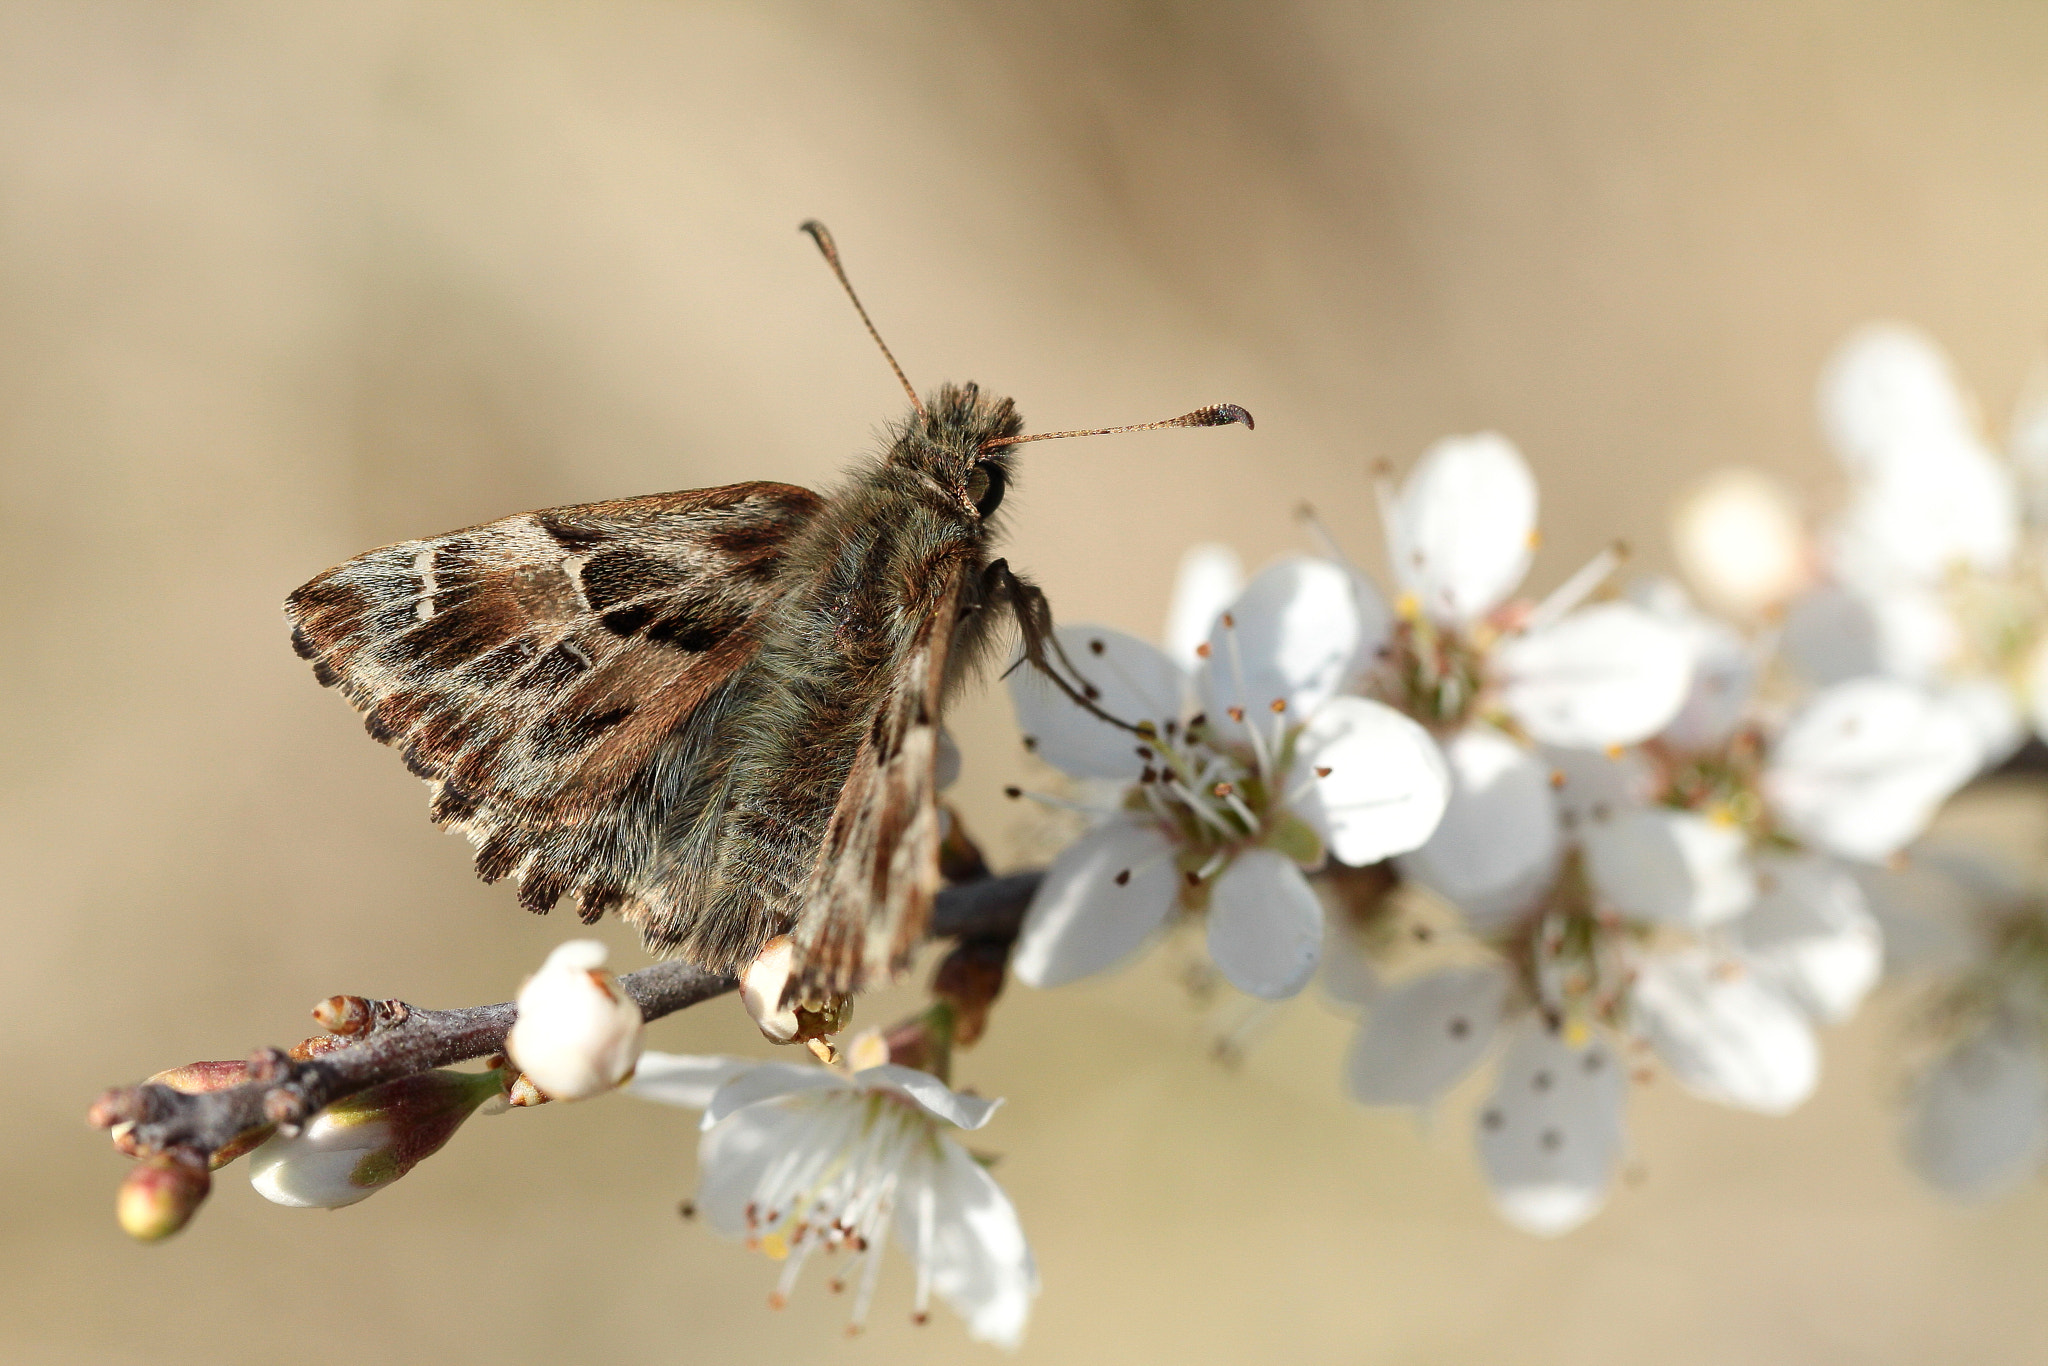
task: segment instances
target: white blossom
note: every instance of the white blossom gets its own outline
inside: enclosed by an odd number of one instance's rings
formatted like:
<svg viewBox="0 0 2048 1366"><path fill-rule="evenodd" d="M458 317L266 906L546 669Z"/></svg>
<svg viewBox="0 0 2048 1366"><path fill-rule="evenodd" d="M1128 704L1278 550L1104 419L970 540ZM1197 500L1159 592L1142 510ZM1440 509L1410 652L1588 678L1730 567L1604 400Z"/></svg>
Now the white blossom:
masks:
<svg viewBox="0 0 2048 1366"><path fill-rule="evenodd" d="M1053 862L1026 916L1012 964L1022 981L1049 988L1110 967L1134 953L1178 911L1207 912L1208 950L1222 974L1242 991L1267 999L1291 996L1308 982L1321 952L1325 917L1303 874L1330 855L1357 866L1418 846L1436 825L1445 803L1449 779L1435 744L1417 724L1383 704L1337 693L1354 670L1364 630L1350 576L1326 562L1294 558L1263 571L1215 621L1191 671L1145 642L1105 627L1059 627L1056 638L1094 704L1124 726L1093 716L1028 669L1011 674L1011 693L1028 747L1069 776L1119 783L1117 808Z"/></svg>
<svg viewBox="0 0 2048 1366"><path fill-rule="evenodd" d="M1398 491L1383 487L1380 497L1398 598L1390 611L1364 576L1353 570L1366 621L1385 622L1385 629L1366 640L1371 659L1362 687L1432 729L1441 738L1453 783L1448 809L1433 838L1403 862L1403 871L1482 918L1516 904L1554 872L1558 852L1555 803L1547 785L1551 769L1525 742L1595 750L1644 740L1669 722L1686 696L1692 656L1682 633L1640 605L1616 601L1582 604L1620 562L1613 552L1603 553L1539 604L1510 601L1529 568L1537 538L1535 481L1520 453L1506 439L1491 433L1440 441L1425 454Z"/></svg>
<svg viewBox="0 0 2048 1366"><path fill-rule="evenodd" d="M1822 423L1850 478L1849 500L1824 539L1829 580L1794 602L1784 631L1786 655L1806 676L1825 684L1876 672L1932 689L1970 722L1984 765L2003 760L2046 715L2039 690L2048 656L2048 602L2036 557L2023 546L2023 509L2015 469L1984 440L1975 411L1937 346L1917 330L1878 323L1844 341L1824 372L1820 391ZM2030 461L2039 421L2024 406L2014 425L2014 459Z"/></svg>
<svg viewBox="0 0 2048 1366"><path fill-rule="evenodd" d="M1902 1139L1907 1160L1925 1181L1953 1197L1974 1201L2001 1194L2038 1169L2048 1152L2048 893L2011 869L1981 854L1939 846L1916 852L1909 865L1867 876L1872 902L1884 911L1889 936L1920 949L1904 966L1919 969L1925 983L1923 1059L1907 1090Z"/></svg>
<svg viewBox="0 0 2048 1366"><path fill-rule="evenodd" d="M1019 1345L1039 1282L1015 1209L984 1166L949 1135L984 1126L1000 1103L955 1091L932 1075L888 1063L848 1074L820 1067L648 1053L628 1088L635 1095L703 1111L698 1208L720 1232L740 1238L784 1266L769 1303L784 1304L805 1264L817 1253L850 1253L850 1264L836 1270L834 1285L853 1285L852 1328L863 1326L880 1273L881 1255L892 1235L902 1243L917 1272L913 1317L921 1323L934 1292L960 1314L974 1338L1011 1349Z"/></svg>

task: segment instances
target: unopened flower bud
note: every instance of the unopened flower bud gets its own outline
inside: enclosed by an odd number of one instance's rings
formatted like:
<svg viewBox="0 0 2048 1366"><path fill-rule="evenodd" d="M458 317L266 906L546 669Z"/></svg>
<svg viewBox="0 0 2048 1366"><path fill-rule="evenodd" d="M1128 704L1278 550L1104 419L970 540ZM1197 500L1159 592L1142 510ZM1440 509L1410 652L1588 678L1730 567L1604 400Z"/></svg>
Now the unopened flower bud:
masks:
<svg viewBox="0 0 2048 1366"><path fill-rule="evenodd" d="M611 974L601 969L609 950L598 940L576 940L560 944L522 988L517 998L518 1016L507 1038L507 1049L515 1063L550 1099L579 1100L611 1090L631 1075L640 1053L643 1028L642 1012Z"/></svg>
<svg viewBox="0 0 2048 1366"><path fill-rule="evenodd" d="M740 993L743 1004L765 1037L778 1044L795 1041L799 1026L795 1006L783 1004L784 991L794 963L794 946L790 936L782 935L769 940L757 957L742 973Z"/></svg>
<svg viewBox="0 0 2048 1366"><path fill-rule="evenodd" d="M328 1106L292 1137L274 1137L252 1155L251 1182L259 1193L275 1203L296 1207L338 1208L359 1201L394 1181L444 1145L462 1123L485 1101L504 1092L504 1075L501 1071L469 1072L437 1070L399 1079Z"/></svg>
<svg viewBox="0 0 2048 1366"><path fill-rule="evenodd" d="M178 1232L188 1221L210 1192L211 1178L205 1166L179 1155L166 1153L153 1156L138 1163L122 1182L117 1198L117 1219L124 1232L141 1241L157 1241Z"/></svg>
<svg viewBox="0 0 2048 1366"><path fill-rule="evenodd" d="M764 1036L774 1043L810 1042L823 1039L840 1031L849 1013L849 1000L784 1002L785 992L795 965L794 943L790 936L782 935L769 940L752 963L740 974L742 1001Z"/></svg>
<svg viewBox="0 0 2048 1366"><path fill-rule="evenodd" d="M161 1071L149 1077L148 1081L165 1085L184 1094L200 1094L229 1088L248 1080L248 1063L244 1060L197 1061Z"/></svg>

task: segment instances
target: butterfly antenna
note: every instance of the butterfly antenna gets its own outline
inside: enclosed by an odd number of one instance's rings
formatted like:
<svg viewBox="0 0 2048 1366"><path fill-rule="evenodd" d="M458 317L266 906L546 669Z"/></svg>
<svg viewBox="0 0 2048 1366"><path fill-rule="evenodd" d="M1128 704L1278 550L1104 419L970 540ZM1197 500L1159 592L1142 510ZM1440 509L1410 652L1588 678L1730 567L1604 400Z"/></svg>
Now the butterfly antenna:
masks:
<svg viewBox="0 0 2048 1366"><path fill-rule="evenodd" d="M1210 427L1240 423L1251 429L1255 426L1252 416L1246 409L1234 404L1220 404L1202 408L1174 418L1148 423L1092 429L1081 429L995 439L982 443L979 449L984 452L1003 447L1034 441L1124 433L1174 427Z"/></svg>
<svg viewBox="0 0 2048 1366"><path fill-rule="evenodd" d="M835 242L825 225L816 220L809 220L800 225L800 230L812 238L841 284L877 346L904 389L919 417L927 416L925 406L886 345L850 283L841 263Z"/></svg>

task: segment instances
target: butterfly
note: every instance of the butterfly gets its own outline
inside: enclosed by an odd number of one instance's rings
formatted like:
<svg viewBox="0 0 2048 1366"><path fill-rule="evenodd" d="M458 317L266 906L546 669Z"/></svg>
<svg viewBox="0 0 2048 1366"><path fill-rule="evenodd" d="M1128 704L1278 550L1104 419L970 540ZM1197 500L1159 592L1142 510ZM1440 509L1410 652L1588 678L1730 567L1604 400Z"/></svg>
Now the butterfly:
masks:
<svg viewBox="0 0 2048 1366"><path fill-rule="evenodd" d="M945 701L990 653L1005 615L1019 626L1023 656L1091 709L1086 682L1063 675L1043 593L990 554L1018 443L1061 436L1252 421L1244 409L1224 404L1143 426L1025 436L1014 403L967 384L941 386L927 402L910 385L852 290L829 232L812 221L810 233L909 397L912 411L831 493L757 481L543 510L374 550L327 571L290 594L285 607L296 651L365 715L366 729L431 785L431 819L468 835L483 880L516 879L520 904L541 913L569 897L586 924L614 911L636 927L649 951L722 973L740 972L774 935L792 934L796 964L785 1000L841 999L898 975L922 939L939 881L938 761Z"/></svg>

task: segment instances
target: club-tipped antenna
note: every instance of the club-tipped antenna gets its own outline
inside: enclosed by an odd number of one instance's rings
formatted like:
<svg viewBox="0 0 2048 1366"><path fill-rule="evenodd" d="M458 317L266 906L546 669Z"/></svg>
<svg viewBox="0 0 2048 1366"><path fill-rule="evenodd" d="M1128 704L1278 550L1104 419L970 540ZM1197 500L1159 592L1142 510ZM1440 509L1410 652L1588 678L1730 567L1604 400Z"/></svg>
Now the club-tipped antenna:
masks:
<svg viewBox="0 0 2048 1366"><path fill-rule="evenodd" d="M984 452L1026 442L1142 431L1173 427L1210 427L1240 423L1251 429L1255 427L1252 415L1241 406L1226 403L1208 406L1174 418L1147 423L1091 429L1081 429L1003 438L984 442L979 449Z"/></svg>
<svg viewBox="0 0 2048 1366"><path fill-rule="evenodd" d="M927 415L924 405L883 340L853 288L841 264L836 245L828 229L819 220L809 220L800 225L800 230L812 238L841 284L875 343L904 389L917 413L922 417Z"/></svg>

